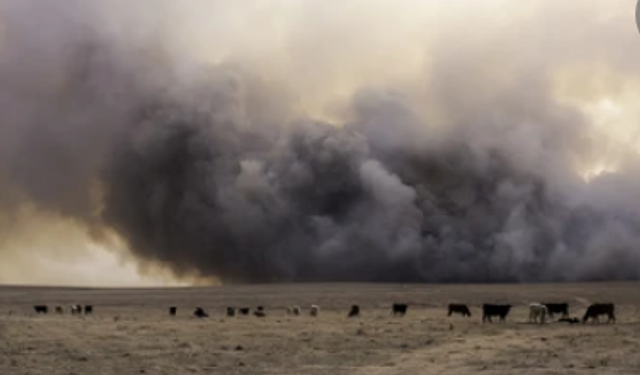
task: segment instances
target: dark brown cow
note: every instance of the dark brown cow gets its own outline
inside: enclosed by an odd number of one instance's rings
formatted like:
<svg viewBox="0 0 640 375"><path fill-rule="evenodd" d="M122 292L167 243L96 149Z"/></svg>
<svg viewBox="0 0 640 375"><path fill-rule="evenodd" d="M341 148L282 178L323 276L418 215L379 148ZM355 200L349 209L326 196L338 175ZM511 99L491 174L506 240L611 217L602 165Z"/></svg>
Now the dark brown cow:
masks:
<svg viewBox="0 0 640 375"><path fill-rule="evenodd" d="M483 316L482 320L483 322L487 321L492 322L491 317L494 316L498 316L500 319L500 321L505 321L509 313L512 306L508 304L506 305L483 304Z"/></svg>
<svg viewBox="0 0 640 375"><path fill-rule="evenodd" d="M608 317L607 323L615 323L616 319L615 314L615 305L612 303L597 303L589 306L582 319L583 323L586 323L588 319L591 319L599 322L599 315L607 315Z"/></svg>
<svg viewBox="0 0 640 375"><path fill-rule="evenodd" d="M236 315L236 308L232 307L227 307L226 312L227 317L235 317Z"/></svg>
<svg viewBox="0 0 640 375"><path fill-rule="evenodd" d="M177 307L171 307L170 306L169 311L170 316L175 316L177 312Z"/></svg>
<svg viewBox="0 0 640 375"><path fill-rule="evenodd" d="M394 316L398 315L403 316L406 314L408 307L408 305L403 303L394 303L392 306L392 313Z"/></svg>
<svg viewBox="0 0 640 375"><path fill-rule="evenodd" d="M360 315L360 309L358 305L352 305L352 306L348 314L348 317L356 317Z"/></svg>
<svg viewBox="0 0 640 375"><path fill-rule="evenodd" d="M35 304L34 309L37 314L47 314L48 312L48 306L44 305L36 305Z"/></svg>
<svg viewBox="0 0 640 375"><path fill-rule="evenodd" d="M84 314L87 315L92 314L93 312L93 306L91 305L85 305L84 308Z"/></svg>
<svg viewBox="0 0 640 375"><path fill-rule="evenodd" d="M567 303L542 303L542 305L546 306L549 314L549 317L553 319L553 314L561 314L561 318L568 318L569 316L569 304Z"/></svg>
<svg viewBox="0 0 640 375"><path fill-rule="evenodd" d="M450 316L454 313L457 313L462 315L463 316L467 317L471 317L471 314L469 308L464 304L449 304L448 309L448 316Z"/></svg>

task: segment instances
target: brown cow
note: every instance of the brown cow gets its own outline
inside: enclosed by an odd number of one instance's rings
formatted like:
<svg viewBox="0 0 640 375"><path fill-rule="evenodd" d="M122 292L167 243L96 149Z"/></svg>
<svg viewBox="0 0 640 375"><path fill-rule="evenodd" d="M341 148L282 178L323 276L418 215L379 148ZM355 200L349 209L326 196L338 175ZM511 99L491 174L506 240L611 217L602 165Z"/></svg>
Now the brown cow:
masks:
<svg viewBox="0 0 640 375"><path fill-rule="evenodd" d="M599 322L599 315L607 315L608 317L607 323L615 323L616 319L615 314L615 305L612 303L597 303L589 306L582 320L585 324L589 318Z"/></svg>
<svg viewBox="0 0 640 375"><path fill-rule="evenodd" d="M471 314L469 309L467 305L463 304L449 304L448 309L448 316L450 316L454 313L458 313L466 317L471 317Z"/></svg>

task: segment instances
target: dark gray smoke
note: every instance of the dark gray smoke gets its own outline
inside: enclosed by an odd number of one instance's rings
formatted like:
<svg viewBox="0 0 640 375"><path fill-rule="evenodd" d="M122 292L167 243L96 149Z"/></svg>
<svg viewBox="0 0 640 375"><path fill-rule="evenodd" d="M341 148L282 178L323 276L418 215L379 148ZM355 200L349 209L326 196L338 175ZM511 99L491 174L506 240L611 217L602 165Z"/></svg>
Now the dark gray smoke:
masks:
<svg viewBox="0 0 640 375"><path fill-rule="evenodd" d="M616 171L603 174L586 183L580 170L599 158L611 141L597 138L591 117L557 98L553 67L572 66L577 56L588 61L609 45L578 52L537 35L497 36L491 32L467 38L437 38L427 50L431 55L414 84L399 79L356 85L336 120L323 120L306 110L303 96L315 72L323 76L322 63L308 65L309 71L292 70L288 81L248 54L237 53L214 63L190 55L180 23L167 24L174 9L153 14L121 2L90 6L78 1L7 1L0 6L3 27L0 51L0 217L10 218L26 206L75 221L100 242L105 231L115 231L138 261L170 269L179 277L195 274L230 282L320 281L459 282L636 279L640 276L640 205L637 150L626 148ZM524 56L513 53L523 47L558 53L558 57Z"/></svg>

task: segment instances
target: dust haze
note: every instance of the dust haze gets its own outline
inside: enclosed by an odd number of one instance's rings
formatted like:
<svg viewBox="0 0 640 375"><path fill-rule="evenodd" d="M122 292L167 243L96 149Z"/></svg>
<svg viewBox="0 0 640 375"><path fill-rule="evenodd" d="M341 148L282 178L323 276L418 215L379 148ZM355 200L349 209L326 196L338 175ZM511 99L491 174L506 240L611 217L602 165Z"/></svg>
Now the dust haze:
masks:
<svg viewBox="0 0 640 375"><path fill-rule="evenodd" d="M162 273L167 279L233 282L362 281L407 282L511 282L639 279L640 273L640 131L638 110L640 39L634 23L633 0L495 1L349 1L333 4L315 0L174 2L78 1L3 0L0 11L0 269L22 269L11 281L21 281L50 271L33 260L44 255L70 262L81 259L91 245L107 248L142 274Z"/></svg>

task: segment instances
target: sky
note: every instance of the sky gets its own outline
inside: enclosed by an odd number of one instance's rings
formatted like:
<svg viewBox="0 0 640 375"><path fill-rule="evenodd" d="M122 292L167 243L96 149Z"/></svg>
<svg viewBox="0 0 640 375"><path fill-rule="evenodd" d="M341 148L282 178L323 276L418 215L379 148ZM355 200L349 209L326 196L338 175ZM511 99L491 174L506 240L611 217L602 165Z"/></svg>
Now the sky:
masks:
<svg viewBox="0 0 640 375"><path fill-rule="evenodd" d="M0 5L0 221L0 283L105 286L151 286L286 281L415 281L454 282L637 279L640 275L640 112L640 42L633 0L348 0L337 2L314 0L212 0L193 2L156 1L151 9L147 2L1 0Z"/></svg>

